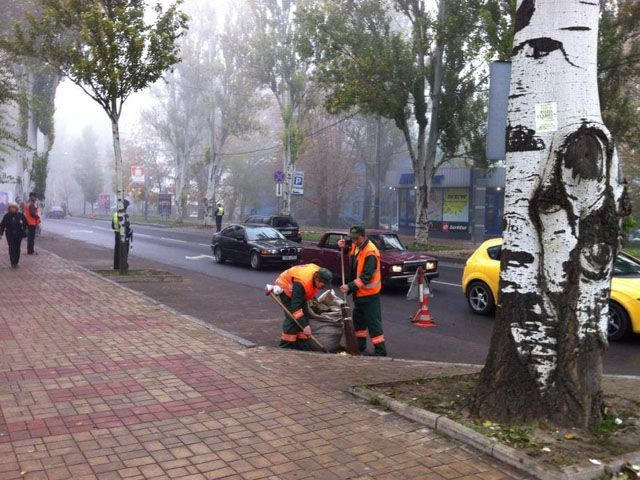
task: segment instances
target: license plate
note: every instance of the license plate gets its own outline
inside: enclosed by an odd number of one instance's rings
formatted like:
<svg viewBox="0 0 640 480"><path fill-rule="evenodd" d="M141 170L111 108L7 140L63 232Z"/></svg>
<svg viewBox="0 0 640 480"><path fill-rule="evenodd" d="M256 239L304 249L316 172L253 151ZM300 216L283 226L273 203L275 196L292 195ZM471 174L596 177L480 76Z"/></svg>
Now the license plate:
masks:
<svg viewBox="0 0 640 480"><path fill-rule="evenodd" d="M283 260L287 261L292 260L297 260L297 256L295 255L291 255L293 256L282 256Z"/></svg>

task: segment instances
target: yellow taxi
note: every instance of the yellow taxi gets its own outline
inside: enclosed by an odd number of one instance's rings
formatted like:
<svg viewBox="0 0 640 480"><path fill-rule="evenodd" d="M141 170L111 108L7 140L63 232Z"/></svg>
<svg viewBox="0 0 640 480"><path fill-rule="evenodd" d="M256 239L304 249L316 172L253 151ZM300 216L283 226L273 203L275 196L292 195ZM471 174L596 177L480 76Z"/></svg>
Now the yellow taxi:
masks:
<svg viewBox="0 0 640 480"><path fill-rule="evenodd" d="M632 332L640 334L640 260L620 252L615 261L611 289L610 300L608 334L609 340L618 340ZM475 314L488 315L494 311L499 294L500 259L502 246L502 238L495 238L484 242L468 259L464 268L462 283L462 288L470 308Z"/></svg>

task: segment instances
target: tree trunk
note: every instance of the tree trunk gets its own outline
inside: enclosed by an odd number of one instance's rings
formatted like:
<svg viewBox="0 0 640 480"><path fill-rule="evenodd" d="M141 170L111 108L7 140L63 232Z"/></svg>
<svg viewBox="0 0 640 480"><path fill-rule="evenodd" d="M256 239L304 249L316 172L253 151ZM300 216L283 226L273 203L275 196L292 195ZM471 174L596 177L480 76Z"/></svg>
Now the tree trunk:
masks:
<svg viewBox="0 0 640 480"><path fill-rule="evenodd" d="M119 130L118 119L116 115L117 109L115 98L111 106L112 115L110 116L112 128L112 136L114 152L116 175L116 185L117 207L118 212L124 212L124 188L122 151L121 153ZM119 254L120 260L120 266L119 273L125 276L128 272L128 266L126 262L127 257L125 253L126 232L124 218L123 214L120 223L120 250Z"/></svg>
<svg viewBox="0 0 640 480"><path fill-rule="evenodd" d="M435 49L431 60L433 67L433 76L429 92L431 107L431 113L429 127L429 134L425 154L421 154L420 149L424 147L424 139L419 138L417 147L420 173L416 172L416 184L418 188L416 194L416 221L415 242L421 244L427 244L429 232L428 219L428 206L429 196L437 152L437 145L439 137L439 119L440 101L444 71L444 35L440 34L437 38ZM439 0L438 23L440 29L444 29L447 18L446 0Z"/></svg>
<svg viewBox="0 0 640 480"><path fill-rule="evenodd" d="M246 199L246 195L244 194L242 194L240 198L240 203L241 201L240 208L240 220L241 222L244 221L245 217Z"/></svg>
<svg viewBox="0 0 640 480"><path fill-rule="evenodd" d="M329 169L325 168L321 168L320 173L320 189L318 195L319 204L315 209L318 213L318 221L320 226L325 227L329 227L329 217L328 213L330 201L336 201L336 198L330 198L330 192L335 192L336 188L335 185L331 185L331 181Z"/></svg>
<svg viewBox="0 0 640 480"><path fill-rule="evenodd" d="M372 180L370 173L371 168L368 164L366 167L364 187L364 195L362 209L362 215L364 224L369 228L373 228L374 219L373 202L373 198L374 196Z"/></svg>
<svg viewBox="0 0 640 480"><path fill-rule="evenodd" d="M28 90L29 94L28 103L29 115L28 119L27 142L27 147L26 162L23 166L23 184L29 191L24 194L27 194L33 190L33 181L31 173L34 162L34 158L38 153L38 134L36 114L34 104L36 100L33 92L34 74L30 72L28 75Z"/></svg>
<svg viewBox="0 0 640 480"><path fill-rule="evenodd" d="M419 244L427 244L429 236L428 215L428 202L432 176L427 174L425 143L425 127L419 127L417 146L417 164L414 168L415 175L416 195L416 213L415 242Z"/></svg>
<svg viewBox="0 0 640 480"><path fill-rule="evenodd" d="M176 180L176 215L178 219L183 219L185 216L185 209L184 188L186 175L187 157L182 158L181 159L179 155L177 163L178 169L178 174Z"/></svg>
<svg viewBox="0 0 640 480"><path fill-rule="evenodd" d="M612 138L601 120L597 83L598 3L575 0L519 0L516 18L516 32L509 107L504 244L502 258L500 306L489 353L472 406L475 415L503 422L527 422L548 420L561 425L591 427L601 418L603 403L601 386L602 358L607 342L608 301L613 260L617 252L620 217L628 212L628 202L619 178L619 165Z"/></svg>
<svg viewBox="0 0 640 480"><path fill-rule="evenodd" d="M218 171L218 167L217 163L218 157L216 153L216 146L215 131L216 129L215 108L213 108L210 118L210 153L211 157L208 172L206 196L208 203L205 211L209 211L211 220L212 218L212 223L215 216L216 204L215 192L216 186L216 179ZM205 217L205 226L207 222ZM207 218L209 216L205 214Z"/></svg>
<svg viewBox="0 0 640 480"><path fill-rule="evenodd" d="M215 217L216 203L215 191L216 187L216 180L218 168L217 161L217 157L216 153L212 151L211 156L211 162L208 171L207 188L205 197L208 203L205 207L205 212L209 212L212 219ZM206 225L206 218L205 223Z"/></svg>

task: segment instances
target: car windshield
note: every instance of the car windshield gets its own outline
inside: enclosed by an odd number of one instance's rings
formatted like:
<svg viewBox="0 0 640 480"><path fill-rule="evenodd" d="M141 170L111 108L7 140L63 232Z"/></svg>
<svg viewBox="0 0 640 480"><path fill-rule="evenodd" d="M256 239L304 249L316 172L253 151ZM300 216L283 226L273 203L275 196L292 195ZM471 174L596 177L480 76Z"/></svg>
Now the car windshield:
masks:
<svg viewBox="0 0 640 480"><path fill-rule="evenodd" d="M623 254L619 254L616 258L614 262L613 269L613 276L627 276L640 275L640 263L637 259Z"/></svg>
<svg viewBox="0 0 640 480"><path fill-rule="evenodd" d="M379 250L390 251L404 251L405 247L400 240L395 234L382 234L376 235L370 237L373 242Z"/></svg>
<svg viewBox="0 0 640 480"><path fill-rule="evenodd" d="M293 219L289 217L277 217L273 219L273 226L279 228L285 228L298 227L298 226L297 222Z"/></svg>
<svg viewBox="0 0 640 480"><path fill-rule="evenodd" d="M273 228L269 227L258 227L254 228L246 228L247 237L249 241L259 241L280 239L284 238L281 233Z"/></svg>

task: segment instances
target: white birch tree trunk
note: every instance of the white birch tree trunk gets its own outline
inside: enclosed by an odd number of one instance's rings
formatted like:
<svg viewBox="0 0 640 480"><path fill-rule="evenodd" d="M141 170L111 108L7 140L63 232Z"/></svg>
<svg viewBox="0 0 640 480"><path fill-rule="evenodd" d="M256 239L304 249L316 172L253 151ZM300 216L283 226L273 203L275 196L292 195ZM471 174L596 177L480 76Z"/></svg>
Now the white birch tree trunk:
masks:
<svg viewBox="0 0 640 480"><path fill-rule="evenodd" d="M478 415L503 421L549 419L557 423L585 427L594 425L602 414L602 356L607 344L608 301L613 260L617 252L620 217L628 212L626 196L619 177L619 167L613 141L601 118L597 82L597 55L599 2L575 0L518 0L507 135L507 179L505 197L505 225L501 275L501 298L491 348L474 402L474 410Z"/></svg>
<svg viewBox="0 0 640 480"><path fill-rule="evenodd" d="M126 233L124 218L124 188L123 165L122 154L121 150L118 119L110 115L112 130L112 136L114 152L116 180L116 189L117 207L119 222L120 250L118 253L120 260L119 264L120 268L119 271L122 276L128 273L128 267L127 262L128 256L125 251ZM114 101L112 105L112 109L115 113L117 109Z"/></svg>

